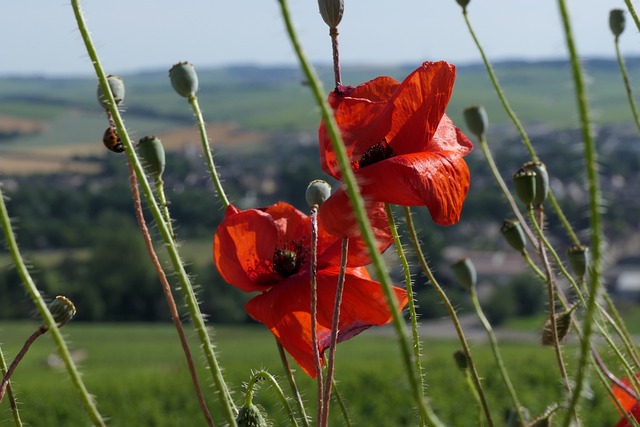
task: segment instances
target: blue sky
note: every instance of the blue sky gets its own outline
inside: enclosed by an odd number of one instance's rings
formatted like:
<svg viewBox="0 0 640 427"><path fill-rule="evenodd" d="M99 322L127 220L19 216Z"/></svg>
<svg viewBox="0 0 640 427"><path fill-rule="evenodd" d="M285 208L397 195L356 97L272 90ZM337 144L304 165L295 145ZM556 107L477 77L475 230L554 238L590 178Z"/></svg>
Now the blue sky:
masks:
<svg viewBox="0 0 640 427"><path fill-rule="evenodd" d="M285 35L276 0L185 0L181 1L151 0L85 0L82 5L106 71L119 74L150 69L168 69L172 63L185 59L200 67L238 63L267 65L296 63L290 45ZM375 64L410 63L441 59L460 64L479 61L479 56L466 29L460 8L454 0L345 0L345 14L340 29L341 56L344 64L364 63ZM0 11L0 75L19 74L58 76L71 75L91 75L93 71L78 33L70 4L62 0L21 0L4 2ZM533 60L564 57L566 52L556 0L472 0L468 9L470 19L491 60L513 58ZM580 53L589 56L613 57L613 42L608 27L608 11L613 8L624 8L624 0L567 0ZM312 60L329 63L331 56L327 29L319 16L316 0L289 0L304 48ZM640 36L628 16L627 29L620 40L624 55L640 55Z"/></svg>

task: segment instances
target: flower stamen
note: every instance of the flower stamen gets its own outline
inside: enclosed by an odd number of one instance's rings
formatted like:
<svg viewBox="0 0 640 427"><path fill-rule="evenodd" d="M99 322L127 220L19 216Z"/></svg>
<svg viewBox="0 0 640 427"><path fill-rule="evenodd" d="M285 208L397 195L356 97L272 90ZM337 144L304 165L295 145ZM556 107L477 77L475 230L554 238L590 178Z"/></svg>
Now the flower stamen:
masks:
<svg viewBox="0 0 640 427"><path fill-rule="evenodd" d="M281 246L276 247L273 258L273 267L274 271L284 278L290 277L298 272L303 264L308 260L308 249L303 246L302 242L287 241Z"/></svg>
<svg viewBox="0 0 640 427"><path fill-rule="evenodd" d="M395 156L395 153L387 141L384 139L371 147L365 152L357 163L359 169L373 164L378 162Z"/></svg>

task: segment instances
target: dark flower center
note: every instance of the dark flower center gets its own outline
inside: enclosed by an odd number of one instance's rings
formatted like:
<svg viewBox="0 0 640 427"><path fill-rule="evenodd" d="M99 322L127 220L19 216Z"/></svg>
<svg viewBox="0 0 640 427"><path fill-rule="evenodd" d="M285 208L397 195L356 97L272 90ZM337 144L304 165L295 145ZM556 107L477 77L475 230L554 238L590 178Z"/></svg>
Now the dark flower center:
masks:
<svg viewBox="0 0 640 427"><path fill-rule="evenodd" d="M284 278L286 278L296 274L307 259L308 251L302 244L302 242L287 241L281 246L276 247L273 258L273 267L274 271Z"/></svg>
<svg viewBox="0 0 640 427"><path fill-rule="evenodd" d="M361 168L371 165L378 162L395 156L396 154L386 140L384 139L368 149L362 156L358 162L358 167Z"/></svg>

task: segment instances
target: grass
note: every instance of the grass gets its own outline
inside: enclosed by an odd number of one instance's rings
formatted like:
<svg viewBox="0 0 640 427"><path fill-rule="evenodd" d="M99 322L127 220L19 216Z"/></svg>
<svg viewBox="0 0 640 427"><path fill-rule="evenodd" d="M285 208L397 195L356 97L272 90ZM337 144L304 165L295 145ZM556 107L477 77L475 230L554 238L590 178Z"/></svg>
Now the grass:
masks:
<svg viewBox="0 0 640 427"><path fill-rule="evenodd" d="M203 424L191 387L175 331L167 324L71 324L64 328L72 347L86 356L81 364L88 389L97 396L98 406L114 426L170 426ZM341 345L338 350L337 374L341 391L346 400L354 425L405 426L417 425L408 386L398 359L398 350L391 332L383 329L369 331ZM16 372L14 381L24 418L30 426L87 426L88 421L64 372L46 365L46 357L55 351L48 337L44 336L38 340ZM252 369L265 368L280 379L281 385L288 393L272 336L261 326L241 327L220 326L215 328L215 340L221 362L237 403L241 401L243 383L248 380ZM424 362L428 392L437 413L450 425L477 425L477 410L462 375L454 365L452 353L459 348L455 341L424 342ZM531 344L507 344L503 346L505 362L511 370L523 404L536 414L562 395L551 350ZM508 409L508 400L488 348L476 344L473 349L498 425L502 425L502 412ZM593 384L594 394L583 407L584 426L612 425L618 417L597 381ZM37 326L33 323L0 323L0 341L7 358L16 353L24 338ZM265 386L257 395L257 403L264 407L274 425L286 425L286 419L274 394ZM296 377L308 407L308 412L313 414L315 384L299 372ZM222 420L211 387L204 388L218 425ZM7 402L0 403L0 426L11 426ZM337 407L333 407L331 425L342 425ZM209 384L209 378L203 369L200 377L204 384ZM566 352L567 358L573 356L574 350L570 347Z"/></svg>

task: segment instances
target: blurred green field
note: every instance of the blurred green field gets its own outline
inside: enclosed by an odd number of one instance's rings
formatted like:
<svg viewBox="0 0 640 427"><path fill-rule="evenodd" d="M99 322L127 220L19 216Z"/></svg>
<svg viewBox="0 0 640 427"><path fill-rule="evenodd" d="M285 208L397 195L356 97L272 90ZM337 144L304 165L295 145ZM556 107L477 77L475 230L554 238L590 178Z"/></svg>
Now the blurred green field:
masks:
<svg viewBox="0 0 640 427"><path fill-rule="evenodd" d="M165 324L72 324L64 330L73 350L80 351L85 358L81 364L87 386L96 395L99 408L113 426L192 426L204 424L189 382L185 363L172 326ZM404 376L394 335L388 330L372 330L338 346L337 374L340 390L347 402L354 426L410 426L417 425L408 385ZM53 342L45 335L37 341L15 373L14 382L24 421L30 426L86 426L90 423L64 371L47 366L46 359L54 350ZM429 396L437 413L449 426L477 426L477 408L462 376L454 364L451 355L459 347L455 341L424 342L424 363ZM242 384L248 380L252 369L266 368L281 380L281 386L287 391L273 338L263 327L215 327L215 338L219 359L237 402L241 401L243 394ZM524 405L536 414L562 395L552 349L521 343L503 345L503 354ZM498 425L503 425L502 414L509 408L509 401L487 347L475 344L472 348ZM593 395L584 403L582 413L585 426L613 425L617 417L602 387L594 380ZM32 323L0 323L0 342L7 358L16 353L23 340L37 326ZM256 402L265 408L273 425L287 425L286 419L273 392L265 385L257 395ZM313 414L315 384L299 372L296 377L308 407L308 413ZM211 387L204 386L217 425L224 425ZM6 398L0 406L0 426L12 426ZM332 425L342 425L337 407L332 405ZM576 354L574 348L568 348L564 355L569 359ZM205 385L211 382L202 368L201 379Z"/></svg>

